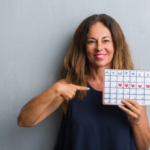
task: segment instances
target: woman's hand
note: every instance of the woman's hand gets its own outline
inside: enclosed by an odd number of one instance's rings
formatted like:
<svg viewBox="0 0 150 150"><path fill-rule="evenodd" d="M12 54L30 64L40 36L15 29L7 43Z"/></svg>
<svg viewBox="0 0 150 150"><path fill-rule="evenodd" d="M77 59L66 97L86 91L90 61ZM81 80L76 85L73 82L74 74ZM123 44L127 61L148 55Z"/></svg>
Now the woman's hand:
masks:
<svg viewBox="0 0 150 150"><path fill-rule="evenodd" d="M61 96L66 100L68 101L69 100L73 99L75 96L77 90L89 90L90 88L89 87L85 87L72 84L63 83L59 83L57 90L60 94L60 96Z"/></svg>
<svg viewBox="0 0 150 150"><path fill-rule="evenodd" d="M130 99L125 99L127 100L122 100L122 103L128 107L129 109L126 108L122 105L118 105L127 115L128 119L132 126L133 125L140 125L138 124L142 123L141 118L142 110L142 106L141 108L140 104L135 101Z"/></svg>

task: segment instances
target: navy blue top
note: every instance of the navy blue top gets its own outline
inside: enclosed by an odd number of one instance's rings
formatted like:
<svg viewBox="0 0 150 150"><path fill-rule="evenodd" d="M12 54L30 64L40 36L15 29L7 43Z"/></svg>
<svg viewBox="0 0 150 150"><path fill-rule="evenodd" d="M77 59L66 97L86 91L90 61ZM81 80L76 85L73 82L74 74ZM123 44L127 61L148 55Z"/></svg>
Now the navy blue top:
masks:
<svg viewBox="0 0 150 150"><path fill-rule="evenodd" d="M92 88L88 82L86 86L91 88L87 92L87 96L85 100L84 101L78 100L77 101L76 95L71 101L70 99L66 115L63 112L63 116L59 133L57 142L55 146L55 150L113 150L136 150L134 144L132 130L131 126L124 111L119 108L118 106L110 105L103 105L102 102L102 95L103 93Z"/></svg>

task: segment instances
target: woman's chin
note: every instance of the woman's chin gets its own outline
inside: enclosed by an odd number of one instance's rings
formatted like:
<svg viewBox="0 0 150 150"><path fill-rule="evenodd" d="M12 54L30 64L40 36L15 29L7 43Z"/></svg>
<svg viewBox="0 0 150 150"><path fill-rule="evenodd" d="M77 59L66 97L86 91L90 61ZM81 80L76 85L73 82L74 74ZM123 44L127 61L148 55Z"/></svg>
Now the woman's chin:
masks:
<svg viewBox="0 0 150 150"><path fill-rule="evenodd" d="M97 67L101 67L105 69L110 69L111 68L111 64L109 63L100 63L102 64L97 64Z"/></svg>

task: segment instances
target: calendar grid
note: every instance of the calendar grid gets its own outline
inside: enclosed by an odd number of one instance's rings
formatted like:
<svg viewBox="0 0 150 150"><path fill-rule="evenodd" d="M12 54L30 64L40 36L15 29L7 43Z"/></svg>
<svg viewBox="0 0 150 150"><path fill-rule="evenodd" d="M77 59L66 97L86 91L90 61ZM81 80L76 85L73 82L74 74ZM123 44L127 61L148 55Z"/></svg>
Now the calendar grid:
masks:
<svg viewBox="0 0 150 150"><path fill-rule="evenodd" d="M118 92L118 86L116 86L116 103L118 103L117 90ZM117 72L116 77L116 81L118 81L118 70L115 72Z"/></svg>
<svg viewBox="0 0 150 150"><path fill-rule="evenodd" d="M130 79L131 73L129 70L129 83L131 83L131 77ZM131 94L130 89L129 90L129 99ZM129 88L130 88L131 85L129 85Z"/></svg>
<svg viewBox="0 0 150 150"><path fill-rule="evenodd" d="M104 95L103 104L114 105L122 104L121 101L121 100L129 98L136 101L141 105L150 105L150 71L136 70L127 70L105 69L104 74Z"/></svg>
<svg viewBox="0 0 150 150"><path fill-rule="evenodd" d="M110 83L109 94L110 96L108 97L111 97L111 77L109 75L110 79ZM111 103L111 99L109 99L109 103ZM110 73L111 75L111 72Z"/></svg>
<svg viewBox="0 0 150 150"><path fill-rule="evenodd" d="M138 95L137 90L137 72L136 75L136 90L135 94L136 92L135 99L137 99L137 93Z"/></svg>

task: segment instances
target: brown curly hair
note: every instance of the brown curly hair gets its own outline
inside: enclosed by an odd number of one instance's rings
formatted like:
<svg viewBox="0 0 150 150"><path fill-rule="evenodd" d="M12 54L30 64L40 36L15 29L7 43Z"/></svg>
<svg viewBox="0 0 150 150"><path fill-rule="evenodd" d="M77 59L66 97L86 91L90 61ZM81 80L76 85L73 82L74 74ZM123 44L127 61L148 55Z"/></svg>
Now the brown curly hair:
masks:
<svg viewBox="0 0 150 150"><path fill-rule="evenodd" d="M109 30L111 32L113 43L114 49L114 53L112 61L112 65L111 69L127 69L131 70L134 69L134 65L131 56L125 37L122 30L117 22L111 17L105 14L101 14L97 15L93 15L83 20L76 30L70 45L70 47L64 59L64 64L61 70L61 78L66 78L66 82L69 83L82 86L87 86L87 79L89 74L89 70L87 58L86 53L86 42L87 34L91 26L96 23L99 22L103 23ZM77 94L78 92L77 98L81 100L82 99L84 100L86 97L86 91L78 91Z"/></svg>

